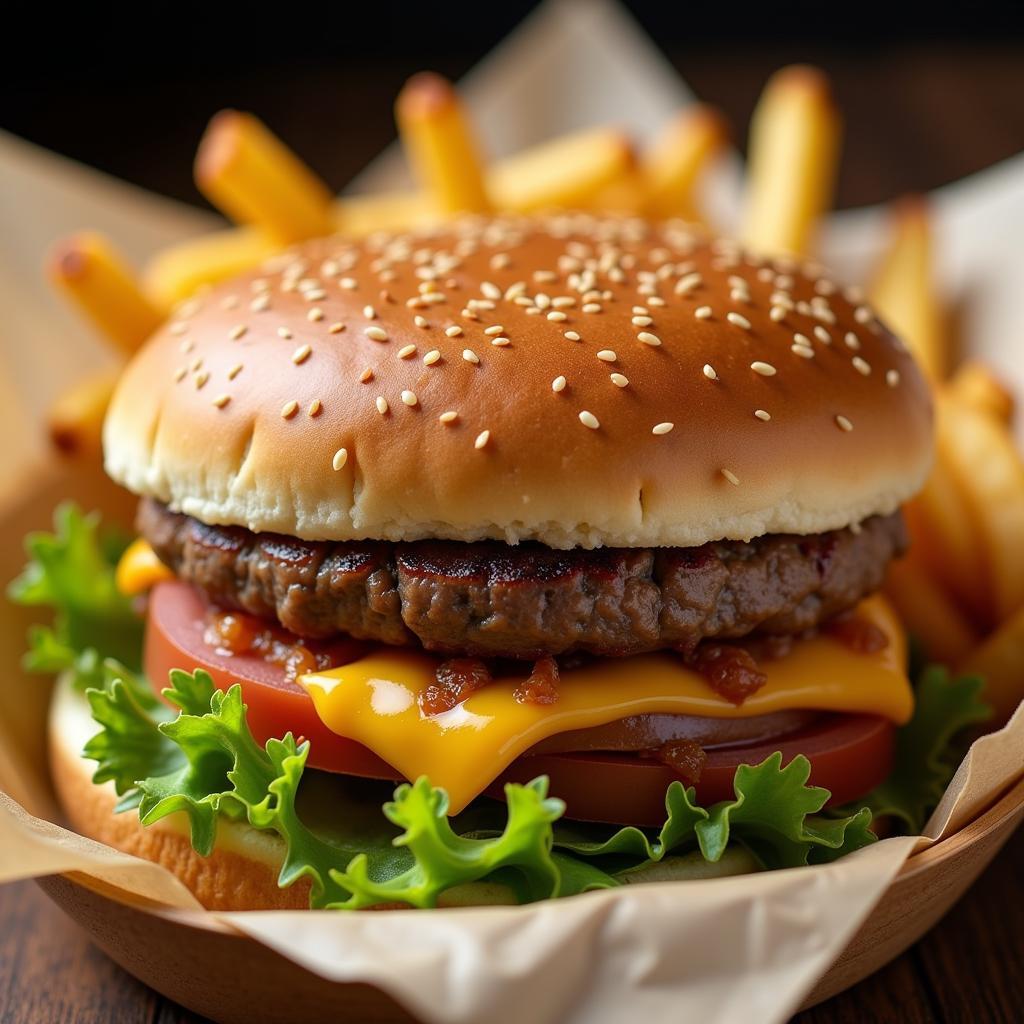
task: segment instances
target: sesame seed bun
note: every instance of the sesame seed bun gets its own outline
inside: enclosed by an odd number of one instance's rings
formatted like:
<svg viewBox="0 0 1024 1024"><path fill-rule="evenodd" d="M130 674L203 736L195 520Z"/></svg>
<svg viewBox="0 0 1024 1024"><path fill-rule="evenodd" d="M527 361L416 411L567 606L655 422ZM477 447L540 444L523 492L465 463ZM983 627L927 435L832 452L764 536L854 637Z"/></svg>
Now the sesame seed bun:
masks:
<svg viewBox="0 0 1024 1024"><path fill-rule="evenodd" d="M696 545L719 538L744 539L772 532L815 533L891 512L920 487L931 462L931 407L926 384L907 351L853 291L840 289L819 266L756 259L724 240L706 240L676 221L654 226L632 219L563 215L539 219L472 219L441 232L379 236L357 243L334 237L295 247L262 268L186 302L131 362L116 391L104 429L107 470L117 481L208 523L233 524L311 539L536 539L555 547Z"/></svg>

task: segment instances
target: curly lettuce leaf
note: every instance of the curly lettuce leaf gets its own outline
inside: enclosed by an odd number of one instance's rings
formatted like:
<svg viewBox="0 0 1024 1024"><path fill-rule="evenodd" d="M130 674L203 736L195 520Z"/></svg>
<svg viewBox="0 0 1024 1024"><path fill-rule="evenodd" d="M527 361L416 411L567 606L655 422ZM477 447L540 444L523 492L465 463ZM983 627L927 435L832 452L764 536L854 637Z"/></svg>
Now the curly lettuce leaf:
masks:
<svg viewBox="0 0 1024 1024"><path fill-rule="evenodd" d="M910 721L897 732L894 768L890 776L860 803L874 816L896 819L909 834L921 832L930 813L937 806L963 755L962 745L955 741L970 727L987 721L991 716L991 709L981 698L985 682L978 676L953 677L943 666L931 665L922 671L917 681L914 713Z"/></svg>
<svg viewBox="0 0 1024 1024"><path fill-rule="evenodd" d="M130 600L119 592L115 583L115 567L125 545L124 539L108 531L101 531L99 514L84 515L76 505L67 502L54 511L54 533L32 532L24 542L29 561L22 573L8 585L7 596L18 604L51 607L54 612L53 628L35 627L30 633L25 665L29 670L49 672L72 669L82 690L96 681L90 674L102 657L112 657L133 668L140 666L143 625L132 609ZM79 666L78 658L93 650L89 666Z"/></svg>

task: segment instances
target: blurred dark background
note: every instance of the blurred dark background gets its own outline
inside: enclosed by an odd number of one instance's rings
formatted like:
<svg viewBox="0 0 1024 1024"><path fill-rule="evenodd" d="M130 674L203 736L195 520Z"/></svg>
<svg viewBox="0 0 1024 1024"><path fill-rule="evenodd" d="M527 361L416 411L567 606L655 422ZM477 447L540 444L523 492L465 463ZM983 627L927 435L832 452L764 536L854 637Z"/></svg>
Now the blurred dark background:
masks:
<svg viewBox="0 0 1024 1024"><path fill-rule="evenodd" d="M335 188L340 188L395 135L390 106L406 77L427 66L458 79L537 5L521 2L406 4L378 3L325 7L252 5L247 12L211 5L199 10L157 3L126 14L113 7L21 9L22 24L7 32L0 78L0 128L154 190L203 205L191 179L191 156L209 116L226 105L255 111ZM831 75L847 127L838 205L859 205L942 184L1024 150L1024 4L984 2L957 5L913 3L676 3L636 0L625 5L699 95L724 109L742 146L750 112L766 77L780 65L797 61L817 63Z"/></svg>

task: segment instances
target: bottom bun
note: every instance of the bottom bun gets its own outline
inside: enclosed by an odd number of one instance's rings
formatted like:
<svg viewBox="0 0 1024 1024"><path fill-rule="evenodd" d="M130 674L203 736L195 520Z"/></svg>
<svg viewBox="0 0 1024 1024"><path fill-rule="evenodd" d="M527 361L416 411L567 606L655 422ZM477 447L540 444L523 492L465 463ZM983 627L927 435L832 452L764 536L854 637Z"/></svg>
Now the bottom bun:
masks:
<svg viewBox="0 0 1024 1024"><path fill-rule="evenodd" d="M68 822L75 831L127 853L156 862L178 877L205 908L215 910L308 909L310 881L304 878L287 889L278 887L277 876L286 852L282 839L242 823L219 820L215 846L209 857L198 854L190 845L188 820L182 811L143 828L135 811L114 812L117 796L112 783L96 784L91 779L96 764L80 755L85 743L97 730L85 700L62 679L58 684L51 707L49 723L49 758L53 783Z"/></svg>

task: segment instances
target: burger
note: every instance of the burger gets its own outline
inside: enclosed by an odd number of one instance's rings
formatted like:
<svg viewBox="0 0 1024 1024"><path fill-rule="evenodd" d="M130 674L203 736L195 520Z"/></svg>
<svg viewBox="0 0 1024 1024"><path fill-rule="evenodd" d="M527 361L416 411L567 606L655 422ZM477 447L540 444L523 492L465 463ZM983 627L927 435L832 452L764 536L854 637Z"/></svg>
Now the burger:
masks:
<svg viewBox="0 0 1024 1024"><path fill-rule="evenodd" d="M438 230L309 241L182 304L123 372L103 428L109 476L139 497L136 539L114 564L105 562L95 522L66 512L62 544L104 586L104 606L128 630L144 619L142 654L80 636L50 719L53 778L69 819L83 833L166 865L210 908L369 907L527 901L629 883L829 861L874 840L880 787L906 766L899 737L915 717L905 635L878 588L908 541L899 507L921 487L933 454L929 390L908 352L859 297L813 263L761 258L681 223L564 213L540 217L465 218Z"/></svg>

